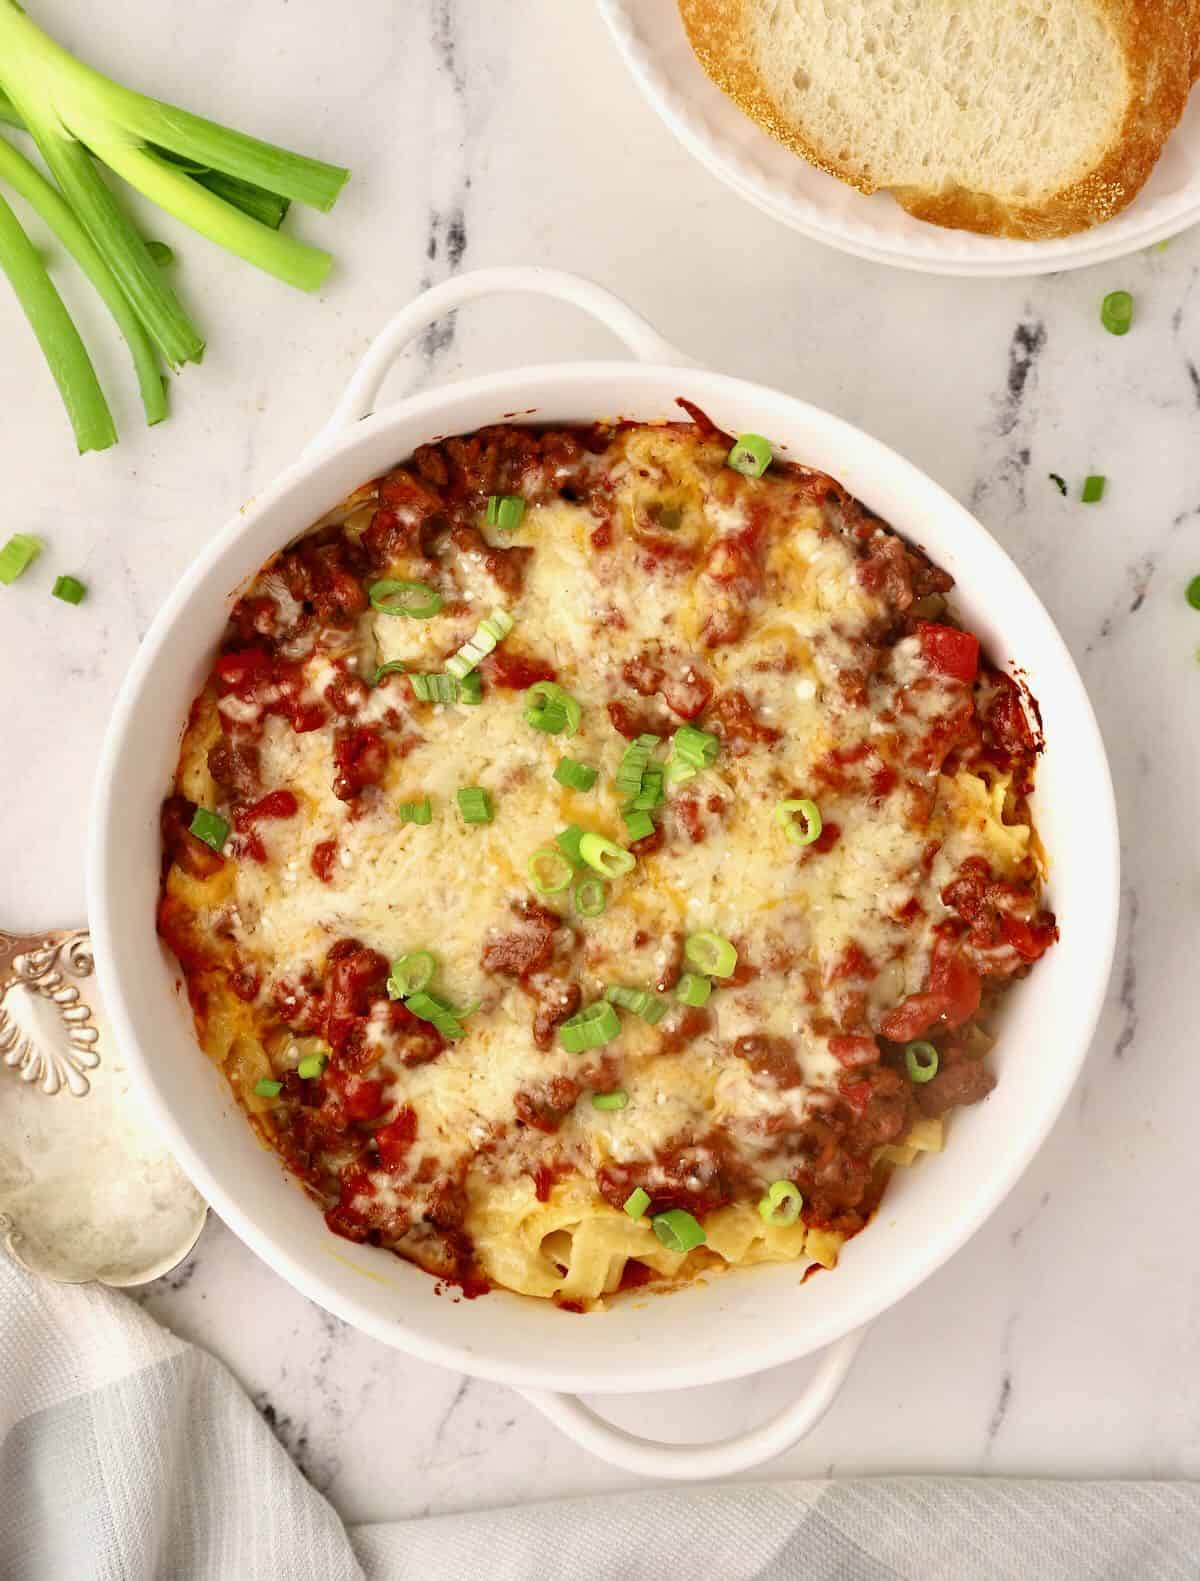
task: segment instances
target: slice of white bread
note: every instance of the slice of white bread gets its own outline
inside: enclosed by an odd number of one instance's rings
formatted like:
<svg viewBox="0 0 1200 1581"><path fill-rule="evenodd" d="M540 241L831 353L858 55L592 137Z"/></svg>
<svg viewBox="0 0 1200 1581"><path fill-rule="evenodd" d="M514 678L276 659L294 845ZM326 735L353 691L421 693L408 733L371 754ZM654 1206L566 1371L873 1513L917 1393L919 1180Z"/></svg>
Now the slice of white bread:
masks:
<svg viewBox="0 0 1200 1581"><path fill-rule="evenodd" d="M680 12L696 55L712 79L771 134L816 165L867 193L886 188L914 216L943 226L1040 240L1070 234L1109 219L1131 201L1144 184L1184 109L1200 53L1200 0L680 0Z"/></svg>

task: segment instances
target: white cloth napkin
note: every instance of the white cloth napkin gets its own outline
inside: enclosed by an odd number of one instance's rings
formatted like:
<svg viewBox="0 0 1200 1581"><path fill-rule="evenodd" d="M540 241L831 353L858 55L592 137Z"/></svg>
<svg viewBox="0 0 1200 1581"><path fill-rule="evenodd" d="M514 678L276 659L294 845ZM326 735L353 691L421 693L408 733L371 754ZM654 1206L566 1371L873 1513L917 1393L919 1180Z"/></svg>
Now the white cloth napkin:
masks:
<svg viewBox="0 0 1200 1581"><path fill-rule="evenodd" d="M228 1372L210 1356L170 1335L121 1295L94 1287L65 1287L31 1278L0 1253L0 1578L9 1581L377 1581L487 1576L488 1581L618 1581L698 1575L731 1581L1019 1581L1192 1581L1200 1571L1200 1485L910 1478L664 1489L345 1529L328 1503L307 1484Z"/></svg>

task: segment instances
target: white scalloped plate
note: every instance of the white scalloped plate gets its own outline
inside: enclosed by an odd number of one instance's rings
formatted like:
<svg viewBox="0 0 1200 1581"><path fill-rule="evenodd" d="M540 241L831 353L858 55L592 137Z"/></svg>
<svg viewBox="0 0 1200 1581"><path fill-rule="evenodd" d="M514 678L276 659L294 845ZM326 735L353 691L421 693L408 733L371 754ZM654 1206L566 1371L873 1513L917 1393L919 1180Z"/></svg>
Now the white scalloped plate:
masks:
<svg viewBox="0 0 1200 1581"><path fill-rule="evenodd" d="M674 0L596 0L621 53L643 92L684 146L717 177L775 219L819 241L864 258L922 272L966 276L1018 276L1059 272L1110 260L1157 243L1200 221L1200 94L1196 94L1145 189L1127 209L1107 224L1071 237L1036 244L945 229L912 218L884 192L868 198L803 161L766 134L708 79L691 49Z"/></svg>

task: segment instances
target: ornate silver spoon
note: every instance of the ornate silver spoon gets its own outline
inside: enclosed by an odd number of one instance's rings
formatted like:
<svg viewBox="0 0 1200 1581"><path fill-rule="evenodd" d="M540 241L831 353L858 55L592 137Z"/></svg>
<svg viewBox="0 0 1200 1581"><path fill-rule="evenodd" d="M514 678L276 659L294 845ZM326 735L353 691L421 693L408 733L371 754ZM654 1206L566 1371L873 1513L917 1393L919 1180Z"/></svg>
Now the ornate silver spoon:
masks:
<svg viewBox="0 0 1200 1581"><path fill-rule="evenodd" d="M0 931L0 1244L29 1270L72 1284L92 1280L115 1286L140 1285L170 1270L193 1248L208 1208L152 1131L103 1021L88 931L79 929L22 936Z"/></svg>

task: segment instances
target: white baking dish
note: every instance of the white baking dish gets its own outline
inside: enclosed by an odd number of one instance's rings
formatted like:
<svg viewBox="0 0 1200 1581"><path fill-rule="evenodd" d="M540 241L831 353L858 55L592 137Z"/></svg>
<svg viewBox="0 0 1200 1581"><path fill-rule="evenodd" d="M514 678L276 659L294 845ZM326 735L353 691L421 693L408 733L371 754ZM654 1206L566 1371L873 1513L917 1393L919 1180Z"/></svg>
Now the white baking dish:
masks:
<svg viewBox="0 0 1200 1581"><path fill-rule="evenodd" d="M983 528L943 490L890 450L847 424L782 393L696 367L614 297L583 280L538 269L500 269L463 277L430 291L399 315L372 346L328 427L298 462L241 510L195 561L144 640L115 708L99 770L89 857L90 916L103 990L117 1039L170 1147L215 1209L264 1260L300 1290L357 1328L419 1357L519 1388L576 1439L617 1464L658 1475L688 1477L730 1473L781 1451L811 1427L836 1394L866 1325L923 1280L969 1238L1012 1186L1053 1124L1087 1051L1109 973L1118 909L1118 842L1110 774L1092 710L1066 647L1027 582ZM173 962L158 944L154 921L160 867L158 813L174 769L182 725L237 591L266 558L363 482L406 457L422 442L530 411L539 423L676 417L683 394L728 430L762 432L791 457L829 472L957 578L957 608L999 661L1018 661L1042 707L1047 744L1036 800L1036 816L1051 859L1051 901L1060 918L1062 940L1011 997L995 1057L1001 1081L988 1102L953 1116L946 1152L896 1175L875 1223L846 1247L838 1270L802 1285L796 1266L757 1268L664 1296L625 1300L606 1313L581 1317L501 1291L472 1302L437 1293L432 1278L383 1251L338 1240L246 1124L220 1074L199 1051ZM497 291L540 292L579 305L613 329L637 360L536 366L464 381L368 414L390 362L428 324L469 299ZM695 1448L651 1444L611 1428L571 1396L684 1388L755 1373L829 1347L811 1387L762 1429L726 1443Z"/></svg>

